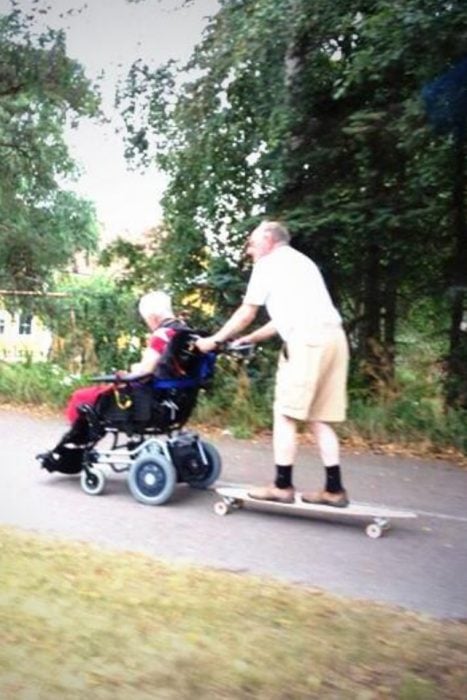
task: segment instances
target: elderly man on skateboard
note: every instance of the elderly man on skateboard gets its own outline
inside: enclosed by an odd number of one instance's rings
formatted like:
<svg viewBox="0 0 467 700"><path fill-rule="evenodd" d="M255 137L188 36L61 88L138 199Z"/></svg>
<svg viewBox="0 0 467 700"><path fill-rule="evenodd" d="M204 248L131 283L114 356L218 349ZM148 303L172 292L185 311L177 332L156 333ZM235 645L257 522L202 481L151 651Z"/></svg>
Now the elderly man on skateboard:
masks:
<svg viewBox="0 0 467 700"><path fill-rule="evenodd" d="M330 424L346 420L346 391L349 350L340 315L333 304L320 271L311 259L291 247L289 231L278 222L264 221L248 236L247 253L252 258L254 265L243 302L224 325L214 335L196 341L201 352L209 352L219 344L235 337L253 322L260 307L265 306L270 318L268 323L238 339L239 343L258 343L277 334L283 339L283 346L279 359L276 378L274 406L273 448L277 474L273 484L251 489L249 495L258 500L290 503L294 502L293 467L297 450L297 429L299 422L307 422L314 435L325 470L325 483L321 490L302 494L302 501L338 507L348 506L348 496L342 482L338 438Z"/></svg>

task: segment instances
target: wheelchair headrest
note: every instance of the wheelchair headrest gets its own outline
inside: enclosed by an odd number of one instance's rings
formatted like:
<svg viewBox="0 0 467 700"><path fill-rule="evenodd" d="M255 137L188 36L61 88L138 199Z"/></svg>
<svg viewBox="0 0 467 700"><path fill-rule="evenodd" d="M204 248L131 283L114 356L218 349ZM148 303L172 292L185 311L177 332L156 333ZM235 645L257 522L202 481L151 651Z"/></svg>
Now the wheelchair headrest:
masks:
<svg viewBox="0 0 467 700"><path fill-rule="evenodd" d="M195 373L201 360L200 354L195 344L200 334L192 329L186 328L177 330L169 342L157 366L156 373L157 377L170 378L187 377Z"/></svg>

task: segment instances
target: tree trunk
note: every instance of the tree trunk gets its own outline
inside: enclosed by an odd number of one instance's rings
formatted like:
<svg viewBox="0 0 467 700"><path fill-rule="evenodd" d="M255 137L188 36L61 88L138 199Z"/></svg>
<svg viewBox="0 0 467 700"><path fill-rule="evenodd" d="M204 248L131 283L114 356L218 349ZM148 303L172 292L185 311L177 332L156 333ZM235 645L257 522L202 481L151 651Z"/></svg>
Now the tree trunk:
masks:
<svg viewBox="0 0 467 700"><path fill-rule="evenodd" d="M467 330L465 326L467 319L466 297L467 287L467 229L465 209L465 127L458 136L455 143L455 151L456 165L453 192L455 242L454 257L452 267L452 285L450 290L452 298L449 357L447 365L446 400L448 406L467 408Z"/></svg>
<svg viewBox="0 0 467 700"><path fill-rule="evenodd" d="M382 349L381 326L380 283L381 272L380 249L376 241L371 241L368 246L365 269L363 298L364 304L364 318L362 340L362 370L369 388L373 391L379 393L382 387L381 366Z"/></svg>
<svg viewBox="0 0 467 700"><path fill-rule="evenodd" d="M395 376L395 342L397 314L397 298L398 276L398 265L396 261L392 261L386 268L386 281L384 307L385 307L384 324L384 332L383 336L384 340L386 376L388 383L393 383Z"/></svg>

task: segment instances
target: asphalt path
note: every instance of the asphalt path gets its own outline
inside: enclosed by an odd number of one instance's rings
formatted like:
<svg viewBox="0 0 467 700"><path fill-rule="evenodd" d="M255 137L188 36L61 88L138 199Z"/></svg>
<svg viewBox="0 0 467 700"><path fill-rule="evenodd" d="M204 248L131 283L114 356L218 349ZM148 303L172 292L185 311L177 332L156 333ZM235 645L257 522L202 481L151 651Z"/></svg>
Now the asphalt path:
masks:
<svg viewBox="0 0 467 700"><path fill-rule="evenodd" d="M156 508L135 502L128 489L125 475L110 471L104 494L92 497L82 492L78 478L46 473L34 459L35 454L52 447L65 428L63 421L0 408L0 430L2 453L0 500L0 523L64 539L87 542L107 549L143 552L162 560L252 574L323 589L342 596L377 601L439 617L467 619L467 471L445 462L345 452L342 459L346 485L352 499L416 511L418 519L393 521L393 528L380 539L372 540L364 535L364 522L331 516L320 518L244 509L222 518L214 513L215 493L178 486L171 503ZM266 484L272 477L272 453L268 440L242 441L224 436L210 439L220 451L223 461L222 482ZM320 487L323 474L313 445L302 447L295 471L295 482L298 489Z"/></svg>

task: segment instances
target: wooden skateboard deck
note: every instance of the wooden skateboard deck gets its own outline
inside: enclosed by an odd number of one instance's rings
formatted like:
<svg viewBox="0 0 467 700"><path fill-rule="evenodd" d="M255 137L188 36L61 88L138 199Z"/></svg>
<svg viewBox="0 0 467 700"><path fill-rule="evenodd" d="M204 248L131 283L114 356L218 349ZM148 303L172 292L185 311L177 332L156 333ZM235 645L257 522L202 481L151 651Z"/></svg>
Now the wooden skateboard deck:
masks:
<svg viewBox="0 0 467 700"><path fill-rule="evenodd" d="M351 502L345 507L337 507L320 504L310 504L303 501L300 493L296 493L294 503L283 503L275 501L268 501L255 499L248 495L249 489L254 487L243 485L220 485L214 489L221 499L214 504L214 511L219 515L226 515L233 510L241 508L245 504L251 504L260 508L289 511L298 511L305 513L342 518L355 518L371 522L365 526L365 533L372 539L381 537L383 533L390 528L391 519L399 519L416 518L417 514L411 511L396 509L389 507L375 504Z"/></svg>

